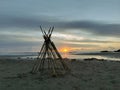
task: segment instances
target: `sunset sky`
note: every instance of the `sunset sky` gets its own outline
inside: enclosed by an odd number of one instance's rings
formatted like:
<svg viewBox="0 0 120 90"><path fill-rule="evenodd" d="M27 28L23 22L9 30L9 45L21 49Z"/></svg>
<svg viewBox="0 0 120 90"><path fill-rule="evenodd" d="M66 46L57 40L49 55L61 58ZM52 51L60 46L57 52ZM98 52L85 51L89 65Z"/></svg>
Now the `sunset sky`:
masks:
<svg viewBox="0 0 120 90"><path fill-rule="evenodd" d="M111 50L113 50L120 49L120 0L0 0L0 52L20 52L39 51L43 43L43 39L42 34L40 30L39 25L42 25L43 29L48 30L50 26L55 26L54 32L53 32L52 36L52 40L60 50L65 48L66 49L70 51L75 51L79 52L88 51Z"/></svg>

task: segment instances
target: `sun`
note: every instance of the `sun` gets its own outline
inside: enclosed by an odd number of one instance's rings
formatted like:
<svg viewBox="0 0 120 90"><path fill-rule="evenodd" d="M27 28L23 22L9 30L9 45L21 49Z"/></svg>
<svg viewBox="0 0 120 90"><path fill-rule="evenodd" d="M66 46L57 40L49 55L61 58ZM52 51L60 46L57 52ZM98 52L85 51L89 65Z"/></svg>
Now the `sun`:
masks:
<svg viewBox="0 0 120 90"><path fill-rule="evenodd" d="M61 47L60 46L59 51L63 53L68 53L70 51L70 47Z"/></svg>
<svg viewBox="0 0 120 90"><path fill-rule="evenodd" d="M64 46L60 47L59 52L60 50L60 52L64 58L68 57L70 51L70 47L62 47Z"/></svg>
<svg viewBox="0 0 120 90"><path fill-rule="evenodd" d="M68 52L68 49L64 48L63 51L64 52Z"/></svg>

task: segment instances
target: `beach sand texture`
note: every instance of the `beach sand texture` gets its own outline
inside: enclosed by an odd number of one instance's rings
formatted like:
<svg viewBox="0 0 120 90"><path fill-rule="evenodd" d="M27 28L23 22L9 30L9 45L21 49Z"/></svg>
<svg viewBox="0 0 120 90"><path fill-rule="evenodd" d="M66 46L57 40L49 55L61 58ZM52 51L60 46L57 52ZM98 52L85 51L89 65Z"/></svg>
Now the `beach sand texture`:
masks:
<svg viewBox="0 0 120 90"><path fill-rule="evenodd" d="M86 61L82 60L68 61L68 63L71 69L71 72L63 76L56 77L46 76L48 75L41 76L38 74L31 74L29 73L31 70L33 66L34 62L33 60L15 60L9 59L3 60L5 59L0 59L0 90L120 90L120 62L118 61L100 61L94 60L90 61L88 60Z"/></svg>

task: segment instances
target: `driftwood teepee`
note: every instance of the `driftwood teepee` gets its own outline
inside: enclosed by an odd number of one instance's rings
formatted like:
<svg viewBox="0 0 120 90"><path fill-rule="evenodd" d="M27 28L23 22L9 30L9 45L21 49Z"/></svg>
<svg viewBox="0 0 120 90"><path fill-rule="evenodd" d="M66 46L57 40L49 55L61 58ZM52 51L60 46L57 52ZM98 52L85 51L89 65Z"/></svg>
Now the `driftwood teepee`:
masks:
<svg viewBox="0 0 120 90"><path fill-rule="evenodd" d="M45 41L44 42L37 58L37 60L34 66L33 65L32 73L36 73L38 72L42 73L44 72L51 73L53 75L57 75L62 74L69 70L68 66L66 64L62 58L62 57L55 46L55 44L51 41L51 37L54 27L50 28L52 27L50 27L47 34L45 31L45 29L44 31L40 25L41 32L42 30L43 37Z"/></svg>

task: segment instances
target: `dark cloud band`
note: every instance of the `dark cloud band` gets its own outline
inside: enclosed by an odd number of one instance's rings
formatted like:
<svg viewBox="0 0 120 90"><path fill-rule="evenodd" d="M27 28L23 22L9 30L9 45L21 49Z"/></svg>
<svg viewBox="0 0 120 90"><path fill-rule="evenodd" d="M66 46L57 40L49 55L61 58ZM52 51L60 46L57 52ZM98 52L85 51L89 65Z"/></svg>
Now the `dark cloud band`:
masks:
<svg viewBox="0 0 120 90"><path fill-rule="evenodd" d="M30 30L35 30L33 29L39 28L39 25L49 26L53 25L58 28L60 28L58 29L62 31L64 30L77 29L79 33L79 30L81 30L91 33L95 35L105 36L120 37L120 24L110 24L100 23L93 21L74 21L70 22L60 21L56 19L56 20L54 19L53 21L46 17L47 18L43 17L45 18L39 17L41 18L36 18L35 16L33 17L20 17L4 16L0 16L0 30L2 30L2 28L13 28L14 27L21 28L22 31L22 28L24 32L25 29L23 28L26 28ZM7 30L9 29L5 29Z"/></svg>

